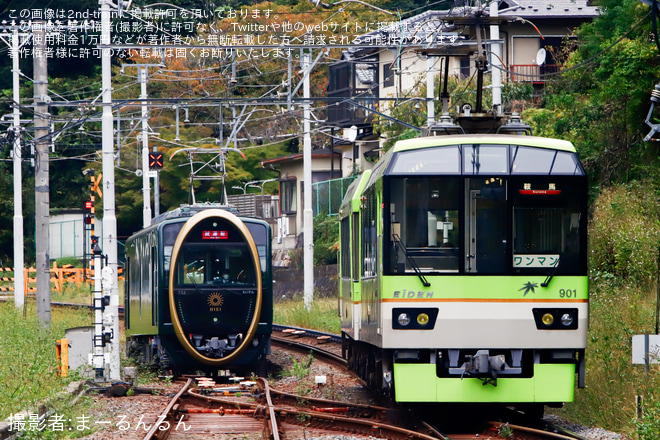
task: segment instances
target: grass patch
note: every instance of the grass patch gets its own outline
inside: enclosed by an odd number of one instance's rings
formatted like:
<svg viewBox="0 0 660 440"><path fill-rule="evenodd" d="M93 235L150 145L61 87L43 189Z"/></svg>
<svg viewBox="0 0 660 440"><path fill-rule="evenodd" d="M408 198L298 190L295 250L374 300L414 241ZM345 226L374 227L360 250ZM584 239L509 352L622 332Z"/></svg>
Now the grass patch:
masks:
<svg viewBox="0 0 660 440"><path fill-rule="evenodd" d="M74 303L93 305L93 293L89 283L83 283L79 285L72 283L64 283L61 293L51 289L51 301L55 302Z"/></svg>
<svg viewBox="0 0 660 440"><path fill-rule="evenodd" d="M593 426L599 426L642 440L658 440L660 432L660 367L652 364L647 375L643 365L632 365L632 335L654 333L660 228L657 195L653 187L645 183L634 183L628 185L604 189L594 203L589 233L590 301L590 325L586 355L586 390L576 390L576 400L555 413L569 420ZM636 396L643 396L644 414L641 420L637 420Z"/></svg>
<svg viewBox="0 0 660 440"><path fill-rule="evenodd" d="M71 404L73 396L57 396L61 391L77 377L74 373L67 378L57 376L57 367L55 341L65 336L65 329L87 325L92 322L91 312L87 310L65 310L51 309L51 326L46 326L37 318L35 302L29 299L25 306L25 314L17 310L12 302L0 302L0 353L2 357L0 361L0 420L4 420L12 414L25 410L34 412L38 404L45 402L59 415L73 414ZM46 433L41 431L41 438L57 438L45 437ZM72 423L76 423L76 418L72 416Z"/></svg>
<svg viewBox="0 0 660 440"><path fill-rule="evenodd" d="M56 302L72 303L81 304L92 305L94 296L93 291L93 281L79 284L73 283L64 283L61 293L51 289L51 301ZM120 280L118 284L119 304L122 307L124 303L124 283Z"/></svg>
<svg viewBox="0 0 660 440"><path fill-rule="evenodd" d="M647 413L655 414L660 403L660 371L657 365L652 365L647 375L643 365L632 365L632 336L636 334L649 334L653 332L655 301L655 293L641 291L633 286L611 284L592 285L590 325L587 353L586 380L586 389L576 391L575 402L567 404L563 409L555 412L563 418L588 425L601 427L633 436L639 428L653 433L660 428L660 420L648 417L640 423L636 419L636 395L644 396ZM640 435L640 439L658 439L654 436L646 437Z"/></svg>
<svg viewBox="0 0 660 440"><path fill-rule="evenodd" d="M341 332L341 324L338 312L338 301L336 297L332 297L314 298L310 313L305 309L302 297L296 297L293 299L274 303L274 323L283 324L312 329L338 334Z"/></svg>

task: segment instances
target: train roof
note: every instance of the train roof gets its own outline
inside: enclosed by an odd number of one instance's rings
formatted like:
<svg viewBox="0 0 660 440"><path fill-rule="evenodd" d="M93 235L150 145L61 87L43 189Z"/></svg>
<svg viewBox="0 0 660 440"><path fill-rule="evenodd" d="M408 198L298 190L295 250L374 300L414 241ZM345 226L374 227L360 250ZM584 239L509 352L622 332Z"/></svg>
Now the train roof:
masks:
<svg viewBox="0 0 660 440"><path fill-rule="evenodd" d="M354 196L361 194L368 180L372 170L366 170L356 179L349 185L340 208L340 214L343 218L344 214L348 215L350 212L359 210L359 198Z"/></svg>
<svg viewBox="0 0 660 440"><path fill-rule="evenodd" d="M409 139L397 142L393 148L394 152L431 147L464 144L474 144L517 145L551 149L572 152L576 152L575 148L571 142L557 139L533 136L509 135L475 134L468 134L466 135L436 136Z"/></svg>
<svg viewBox="0 0 660 440"><path fill-rule="evenodd" d="M170 219L191 217L197 213L209 209L220 209L228 211L240 217L238 210L225 204L215 203L197 203L192 205L186 204L180 205L179 207L161 214L153 219L151 224L154 225Z"/></svg>
<svg viewBox="0 0 660 440"><path fill-rule="evenodd" d="M585 171L577 157L575 148L570 142L557 139L532 136L480 134L468 134L417 138L399 141L382 157L373 170L366 186L370 187L384 175L399 175L406 176L430 174L447 175L548 175L585 176ZM519 153L515 158L507 156L506 150L502 149L496 154L484 155L476 164L476 169L466 169L469 164L465 164L458 145L487 147L506 146L523 147L537 150L534 152ZM438 153L443 149L443 154L433 154Z"/></svg>
<svg viewBox="0 0 660 440"><path fill-rule="evenodd" d="M255 222L266 222L262 219L241 215L237 209L229 205L217 203L205 202L207 203L185 204L179 206L179 207L161 214L153 219L151 225L155 225L171 219L188 218L193 216L199 212L210 209L218 209L227 211L239 217L242 221Z"/></svg>

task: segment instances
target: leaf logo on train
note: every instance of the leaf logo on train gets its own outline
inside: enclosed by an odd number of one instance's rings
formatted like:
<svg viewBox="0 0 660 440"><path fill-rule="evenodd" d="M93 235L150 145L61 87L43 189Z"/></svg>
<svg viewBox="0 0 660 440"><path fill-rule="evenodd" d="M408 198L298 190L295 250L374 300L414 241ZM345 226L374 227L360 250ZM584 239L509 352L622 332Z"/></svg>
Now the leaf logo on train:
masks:
<svg viewBox="0 0 660 440"><path fill-rule="evenodd" d="M535 288L539 286L537 285L539 284L535 283L528 282L523 285L524 286L518 290L520 291L524 291L522 296L525 296L531 291L532 294L535 294Z"/></svg>
<svg viewBox="0 0 660 440"><path fill-rule="evenodd" d="M218 312L222 310L222 307L224 300L223 296L220 293L214 292L208 296L207 301L207 302L209 306L209 311L214 312Z"/></svg>

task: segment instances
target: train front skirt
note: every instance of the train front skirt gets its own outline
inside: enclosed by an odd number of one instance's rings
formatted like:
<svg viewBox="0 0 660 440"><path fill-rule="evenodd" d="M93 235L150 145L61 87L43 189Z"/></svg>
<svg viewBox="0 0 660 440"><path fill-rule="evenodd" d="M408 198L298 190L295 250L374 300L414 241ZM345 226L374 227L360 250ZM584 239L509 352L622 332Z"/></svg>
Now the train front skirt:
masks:
<svg viewBox="0 0 660 440"><path fill-rule="evenodd" d="M533 377L527 378L499 378L496 386L486 384L481 379L469 377L457 378L441 378L437 376L435 364L416 364L394 363L393 368L397 402L468 402L472 403L479 402L487 403L510 402L540 403L567 402L573 401L574 397L576 364L535 364Z"/></svg>

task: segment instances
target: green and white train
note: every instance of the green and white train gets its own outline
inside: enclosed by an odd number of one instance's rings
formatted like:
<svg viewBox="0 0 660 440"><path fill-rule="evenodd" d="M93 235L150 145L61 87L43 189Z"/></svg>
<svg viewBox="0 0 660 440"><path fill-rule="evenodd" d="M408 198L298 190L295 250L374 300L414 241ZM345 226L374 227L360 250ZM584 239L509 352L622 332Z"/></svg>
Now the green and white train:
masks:
<svg viewBox="0 0 660 440"><path fill-rule="evenodd" d="M574 399L575 378L583 388L589 310L587 268L587 177L571 142L531 136L474 134L419 138L397 142L371 171L364 172L350 187L340 210L340 308L344 355L351 368L373 387L401 402L510 403L536 414L547 405L559 405Z"/></svg>

